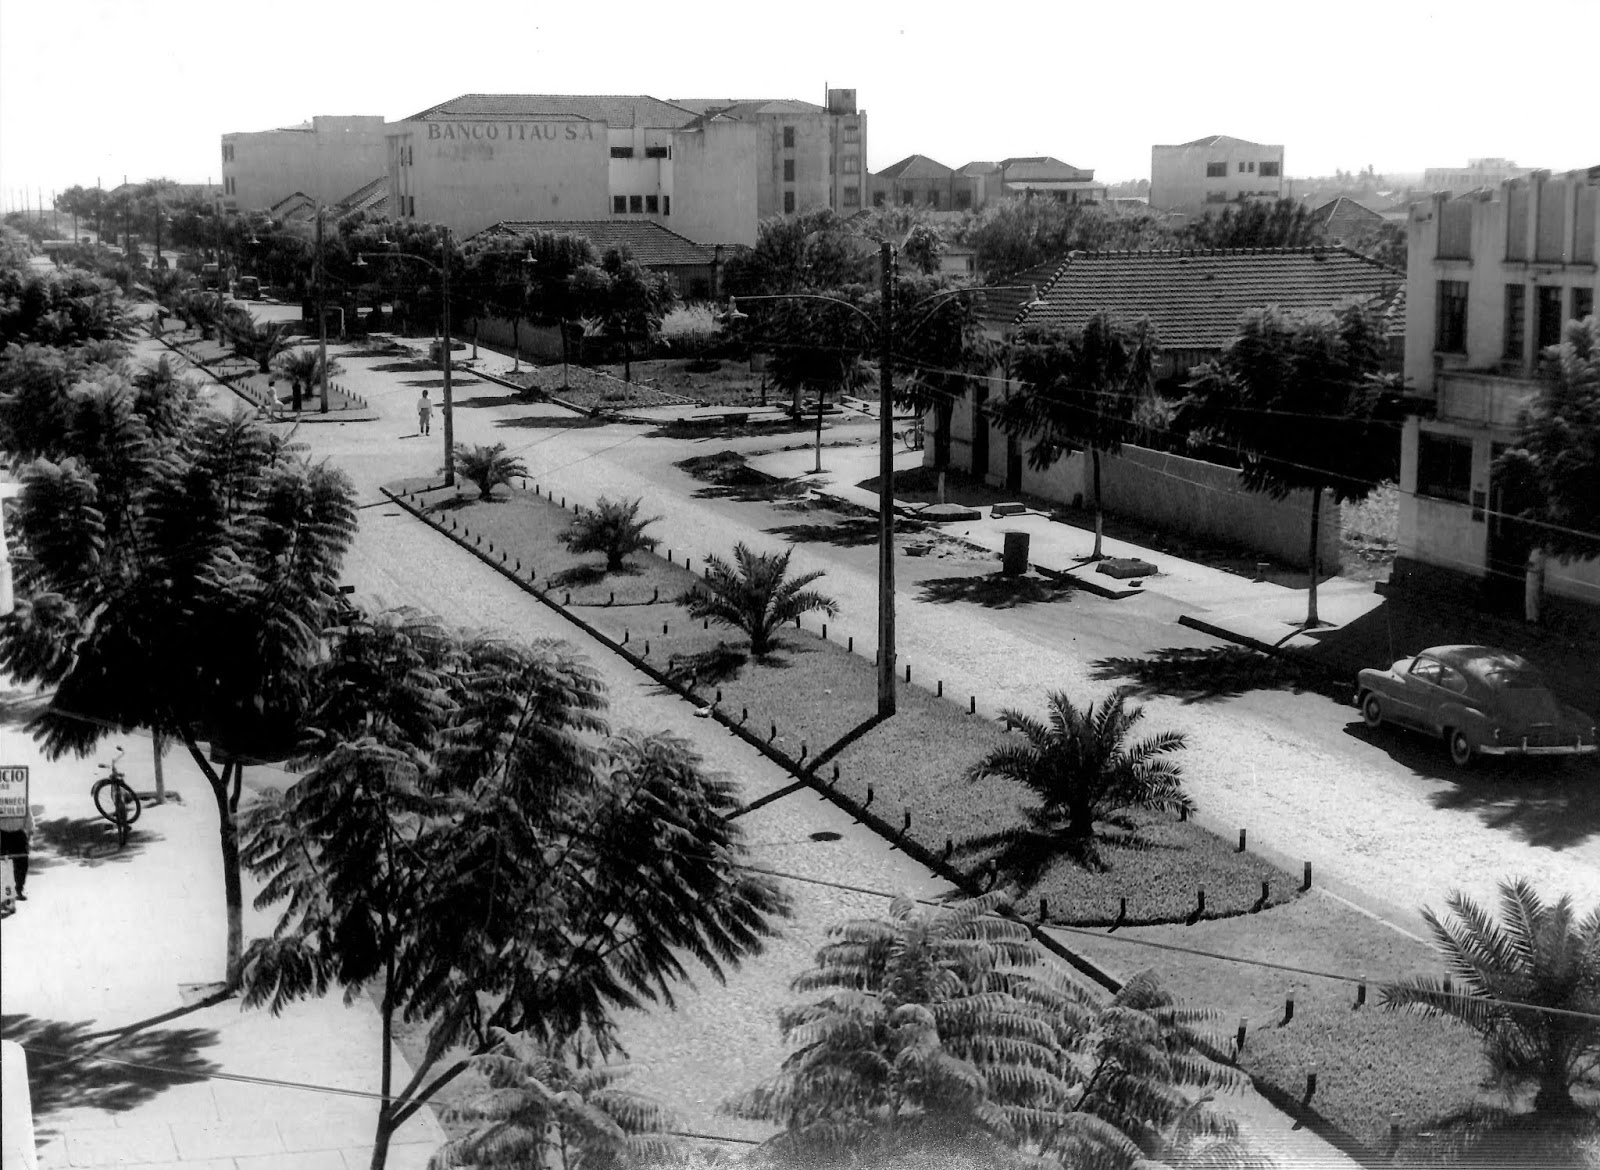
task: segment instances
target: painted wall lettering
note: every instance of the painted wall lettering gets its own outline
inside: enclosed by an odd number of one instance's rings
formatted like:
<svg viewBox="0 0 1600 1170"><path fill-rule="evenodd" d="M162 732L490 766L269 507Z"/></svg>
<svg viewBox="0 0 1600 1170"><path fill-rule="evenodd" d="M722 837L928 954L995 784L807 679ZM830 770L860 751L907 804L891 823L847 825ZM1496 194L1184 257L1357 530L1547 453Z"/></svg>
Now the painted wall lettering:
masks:
<svg viewBox="0 0 1600 1170"><path fill-rule="evenodd" d="M429 122L427 136L430 141L448 140L453 141L508 141L591 141L597 138L596 125L592 123L548 123Z"/></svg>

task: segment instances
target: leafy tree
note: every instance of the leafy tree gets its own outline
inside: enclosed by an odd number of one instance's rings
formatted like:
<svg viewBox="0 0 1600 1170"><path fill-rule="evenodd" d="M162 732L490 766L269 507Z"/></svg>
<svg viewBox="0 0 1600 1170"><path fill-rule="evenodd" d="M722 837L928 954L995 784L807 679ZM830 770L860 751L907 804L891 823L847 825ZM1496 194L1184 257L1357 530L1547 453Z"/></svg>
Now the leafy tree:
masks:
<svg viewBox="0 0 1600 1170"><path fill-rule="evenodd" d="M606 572L615 573L622 569L626 557L637 551L654 551L660 540L643 532L646 527L660 520L660 516L641 519L637 516L643 500L613 501L601 496L593 509L581 509L568 529L560 535L562 542L571 552L579 554L598 552L606 555Z"/></svg>
<svg viewBox="0 0 1600 1170"><path fill-rule="evenodd" d="M1012 198L995 202L978 213L965 238L975 249L977 267L989 283L1003 283L1028 269L1051 260L1065 260L1070 252L1171 246L1174 234L1149 212L1129 213L1100 204L1068 204L1057 200Z"/></svg>
<svg viewBox="0 0 1600 1170"><path fill-rule="evenodd" d="M1193 812L1195 805L1180 783L1181 765L1167 757L1187 746L1183 733L1167 731L1133 742L1129 735L1145 714L1142 707L1128 707L1128 692L1119 689L1103 702L1079 708L1061 691L1048 695L1049 717L1045 722L1015 708L1003 711L1002 720L1023 737L997 746L967 770L971 782L993 777L1015 781L1032 791L1040 802L1024 812L1024 824L967 839L962 848L969 853L1000 846L999 863L1031 880L1061 849L1085 866L1106 869L1095 843L1096 823L1121 823L1117 814L1126 809Z"/></svg>
<svg viewBox="0 0 1600 1170"><path fill-rule="evenodd" d="M270 794L250 810L246 860L266 882L261 903L284 907L272 938L253 940L242 971L247 1004L272 1008L340 986L350 998L381 975L382 1053L388 1053L396 1019L428 1020L428 1045L407 1085L393 1085L386 1058L372 1166L381 1168L392 1133L469 1066L451 1052L489 1053L513 1033L555 1049L571 1041L592 1042L603 1057L616 1048L614 1013L652 1003L674 1007L674 989L692 961L718 978L760 949L789 904L772 879L745 871L743 832L726 818L740 803L733 781L707 773L689 745L671 735L627 733L604 739L604 691L591 669L558 642L527 646L456 634L415 613L400 611L352 620L330 632L328 655L315 680L315 765L284 794Z"/></svg>
<svg viewBox="0 0 1600 1170"><path fill-rule="evenodd" d="M971 390L974 380L989 376L999 356L999 347L990 341L979 316L977 298L962 295L941 279L912 277L898 280L895 295L896 378L894 387L896 404L935 415L933 455L939 478L939 501L944 502L944 478L950 462L952 420L955 407Z"/></svg>
<svg viewBox="0 0 1600 1170"><path fill-rule="evenodd" d="M228 418L173 401L182 387L137 387L117 373L103 373L93 382L70 387L60 415L68 424L53 448L25 469L17 518L16 612L0 622L0 665L19 681L55 688L50 701L28 725L50 758L87 753L106 735L143 727L184 745L210 786L218 808L228 922L226 978L235 980L242 943L242 909L236 815L245 764L282 757L293 749L307 698L304 682L321 649L321 630L336 594L340 564L356 527L353 487L340 471L307 460L240 412Z"/></svg>
<svg viewBox="0 0 1600 1170"><path fill-rule="evenodd" d="M625 247L607 249L599 266L587 265L576 270L569 279L569 292L582 313L599 318L608 336L619 341L623 348L626 382L631 382L631 346L636 339L649 342L674 298L668 277L646 268L632 257L631 250Z"/></svg>
<svg viewBox="0 0 1600 1170"><path fill-rule="evenodd" d="M743 632L749 637L751 654L759 659L769 653L781 628L807 612L820 611L832 616L837 613L836 601L806 586L826 575L819 570L789 579L788 570L792 549L778 554L758 554L741 542L735 545L732 564L713 555L706 558L705 578L678 599L695 619L705 619Z"/></svg>
<svg viewBox="0 0 1600 1170"><path fill-rule="evenodd" d="M1500 882L1500 921L1496 922L1476 901L1456 890L1446 900L1454 921L1443 921L1428 907L1421 912L1451 973L1444 979L1420 975L1382 989L1383 1006L1454 1019L1480 1035L1494 1076L1502 1085L1536 1083L1535 1112L1566 1113L1574 1110L1573 1085L1600 1085L1600 907L1579 920L1570 895L1547 904L1527 880L1519 878ZM1520 1009L1501 1001L1528 1003L1572 1013L1558 1014Z"/></svg>
<svg viewBox="0 0 1600 1170"><path fill-rule="evenodd" d="M927 223L916 223L907 233L900 248L901 257L921 275L930 276L939 273L940 259L945 250L944 242L937 230Z"/></svg>
<svg viewBox="0 0 1600 1170"><path fill-rule="evenodd" d="M503 484L509 486L517 477L527 477L528 471L523 461L506 453L505 443L490 445L477 445L470 447L458 443L455 448L455 464L461 476L478 487L480 500L489 500L495 487Z"/></svg>
<svg viewBox="0 0 1600 1170"><path fill-rule="evenodd" d="M1396 377L1382 373L1387 343L1385 324L1376 312L1363 304L1352 304L1333 311L1297 314L1274 307L1249 312L1220 357L1194 368L1176 424L1204 450L1215 450L1239 466L1244 487L1281 500L1298 488L1310 493L1308 626L1316 625L1322 496L1326 493L1337 503L1366 497L1379 482L1395 477L1398 467L1398 433L1402 417Z"/></svg>
<svg viewBox="0 0 1600 1170"><path fill-rule="evenodd" d="M93 340L124 338L128 335L129 319L116 290L106 280L76 267L42 272L33 271L24 264L0 267L0 345L36 343L55 346L70 346Z"/></svg>
<svg viewBox="0 0 1600 1170"><path fill-rule="evenodd" d="M1408 245L1405 224L1387 221L1361 231L1345 243L1354 251L1401 273L1406 272L1408 261Z"/></svg>
<svg viewBox="0 0 1600 1170"><path fill-rule="evenodd" d="M1095 529L1094 560L1102 557L1103 514L1101 488L1101 453L1115 453L1137 432L1140 406L1152 398L1159 343L1148 317L1130 323L1119 321L1102 311L1092 315L1078 334L1052 329L1027 329L1012 347L1012 367L1025 388L1003 400L993 417L1001 430L1032 441L1028 462L1037 469L1049 468L1067 450L1086 449L1091 461Z"/></svg>
<svg viewBox="0 0 1600 1170"><path fill-rule="evenodd" d="M871 310L864 306L864 287L854 286L804 294L779 294L780 299L750 303L750 320L740 327L749 344L771 353L766 368L775 386L791 394L791 411L799 419L802 393L815 394L818 403L817 439L820 452L821 414L827 395L857 390L869 384L873 373L864 360L876 345L876 336L869 325ZM829 301L841 301L861 311L855 312Z"/></svg>
<svg viewBox="0 0 1600 1170"><path fill-rule="evenodd" d="M1292 199L1281 199L1271 203L1250 203L1226 207L1218 214L1208 213L1179 231L1179 242L1182 246L1209 249L1270 247L1274 248L1305 247L1319 242L1319 229L1306 205Z"/></svg>
<svg viewBox="0 0 1600 1170"><path fill-rule="evenodd" d="M904 895L892 901L887 919L855 919L833 927L812 968L793 979L792 991L823 997L783 1010L778 1020L785 1038L796 1045L775 1077L724 1106L738 1116L781 1124L785 1130L773 1143L783 1152L827 1154L848 1150L869 1156L907 1148L928 1148L984 1133L1013 1146L1027 1137L1042 1138L1053 1129L1051 1109L1071 1093L1060 1056L1090 1019L1081 992L1042 962L1024 925L996 914L1006 900L997 892L936 911L920 910Z"/></svg>
<svg viewBox="0 0 1600 1170"><path fill-rule="evenodd" d="M1523 505L1514 514L1529 524L1534 546L1564 561L1600 558L1600 433L1600 318L1592 315L1582 321L1568 322L1562 344L1548 350L1539 396L1520 420L1517 441L1498 459L1492 474L1507 487L1506 497Z"/></svg>
<svg viewBox="0 0 1600 1170"><path fill-rule="evenodd" d="M878 263L876 247L854 233L849 225L828 208L787 216L774 216L759 223L755 248L732 255L725 266L723 284L730 295L749 296L846 287L876 281Z"/></svg>
<svg viewBox="0 0 1600 1170"><path fill-rule="evenodd" d="M446 1112L452 1123L480 1123L469 1135L452 1140L432 1157L429 1169L551 1166L603 1170L667 1163L678 1145L667 1131L674 1122L669 1110L653 1099L617 1086L631 1071L626 1065L594 1064L592 1051L560 1052L523 1034L490 1029L495 1044L489 1051L469 1058L469 1068L483 1079L487 1090Z"/></svg>

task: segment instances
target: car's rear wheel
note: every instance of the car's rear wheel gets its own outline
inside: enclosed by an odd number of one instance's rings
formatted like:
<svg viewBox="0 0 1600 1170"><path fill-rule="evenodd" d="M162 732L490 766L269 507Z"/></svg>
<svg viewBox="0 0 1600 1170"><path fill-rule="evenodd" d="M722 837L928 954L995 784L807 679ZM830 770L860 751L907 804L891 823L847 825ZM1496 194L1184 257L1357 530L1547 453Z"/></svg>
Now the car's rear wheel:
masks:
<svg viewBox="0 0 1600 1170"><path fill-rule="evenodd" d="M1448 729L1446 737L1450 758L1454 765L1461 768L1465 768L1471 765L1475 758L1475 754L1472 743L1460 729Z"/></svg>
<svg viewBox="0 0 1600 1170"><path fill-rule="evenodd" d="M1384 720L1381 702L1377 694L1369 692L1364 698L1361 707L1362 717L1367 727L1375 730L1381 727Z"/></svg>

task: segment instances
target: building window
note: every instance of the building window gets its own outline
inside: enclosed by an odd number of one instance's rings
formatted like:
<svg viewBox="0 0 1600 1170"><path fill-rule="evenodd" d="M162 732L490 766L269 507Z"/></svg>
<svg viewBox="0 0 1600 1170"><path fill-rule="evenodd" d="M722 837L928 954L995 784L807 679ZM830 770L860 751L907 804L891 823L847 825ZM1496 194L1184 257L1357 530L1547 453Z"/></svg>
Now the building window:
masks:
<svg viewBox="0 0 1600 1170"><path fill-rule="evenodd" d="M643 211L643 199L642 195L629 195L629 212L635 214L641 214Z"/></svg>
<svg viewBox="0 0 1600 1170"><path fill-rule="evenodd" d="M795 145L795 128L792 126L784 126L782 133L782 144L784 149L794 149Z"/></svg>
<svg viewBox="0 0 1600 1170"><path fill-rule="evenodd" d="M900 202L902 206L912 206L914 202L914 193L909 190L905 190L900 193Z"/></svg>
<svg viewBox="0 0 1600 1170"><path fill-rule="evenodd" d="M850 174L856 174L860 172L860 155L848 154L843 157L841 167L843 173Z"/></svg>
<svg viewBox="0 0 1600 1170"><path fill-rule="evenodd" d="M1422 432L1419 436L1416 491L1418 495L1468 504L1470 497L1473 451L1471 439Z"/></svg>
<svg viewBox="0 0 1600 1170"><path fill-rule="evenodd" d="M1442 352L1463 353L1466 348L1466 334L1468 283L1463 281L1439 281L1435 349Z"/></svg>
<svg viewBox="0 0 1600 1170"><path fill-rule="evenodd" d="M1239 173L1244 173L1246 170L1246 164L1243 160L1237 163L1237 169Z"/></svg>
<svg viewBox="0 0 1600 1170"><path fill-rule="evenodd" d="M933 209L938 209L940 205L940 196L938 191L930 190L928 196L928 206Z"/></svg>
<svg viewBox="0 0 1600 1170"><path fill-rule="evenodd" d="M1259 174L1263 177L1281 177L1281 162L1277 161L1263 161L1260 165Z"/></svg>
<svg viewBox="0 0 1600 1170"><path fill-rule="evenodd" d="M1594 289L1589 287L1573 287L1572 292L1572 319L1581 320L1593 315L1594 309Z"/></svg>
<svg viewBox="0 0 1600 1170"><path fill-rule="evenodd" d="M843 202L845 207L859 207L861 203L859 186L845 186L843 189Z"/></svg>
<svg viewBox="0 0 1600 1170"><path fill-rule="evenodd" d="M234 148L232 144L224 144L222 148L222 158L224 162L230 162L234 160Z"/></svg>
<svg viewBox="0 0 1600 1170"><path fill-rule="evenodd" d="M671 215L671 199L670 195L662 195L662 215Z"/></svg>
<svg viewBox="0 0 1600 1170"><path fill-rule="evenodd" d="M1505 304L1503 358L1510 360L1521 360L1524 354L1524 342L1526 311L1526 286L1519 284L1507 284L1505 288Z"/></svg>
<svg viewBox="0 0 1600 1170"><path fill-rule="evenodd" d="M613 214L625 214L627 207L627 203L626 196L616 194L613 198Z"/></svg>
<svg viewBox="0 0 1600 1170"><path fill-rule="evenodd" d="M614 159L627 159L633 157L634 152L632 146L614 146L610 148L610 157Z"/></svg>
<svg viewBox="0 0 1600 1170"><path fill-rule="evenodd" d="M837 160L834 156L830 155L829 160L829 175L832 176L836 173Z"/></svg>
<svg viewBox="0 0 1600 1170"><path fill-rule="evenodd" d="M786 158L783 162L783 182L795 182L795 160Z"/></svg>
<svg viewBox="0 0 1600 1170"><path fill-rule="evenodd" d="M849 123L845 123L843 129L844 130L843 139L844 143L859 143L860 139L859 124Z"/></svg>
<svg viewBox="0 0 1600 1170"><path fill-rule="evenodd" d="M1563 311L1563 289L1559 286L1543 286L1537 288L1536 313L1537 348L1541 351L1546 347L1559 344L1565 319Z"/></svg>
<svg viewBox="0 0 1600 1170"><path fill-rule="evenodd" d="M1226 177L1227 173L1227 169L1226 162L1208 162L1206 168L1206 177L1211 178Z"/></svg>
<svg viewBox="0 0 1600 1170"><path fill-rule="evenodd" d="M886 203L886 192L881 190L873 191L873 207L883 207Z"/></svg>
<svg viewBox="0 0 1600 1170"><path fill-rule="evenodd" d="M411 145L407 145L404 152L405 158L405 165L409 166L414 165L413 156L413 148Z"/></svg>
<svg viewBox="0 0 1600 1170"><path fill-rule="evenodd" d="M662 146L646 146L644 153L645 158L666 159L671 157L669 146L660 145Z"/></svg>
<svg viewBox="0 0 1600 1170"><path fill-rule="evenodd" d="M645 212L648 214L657 214L659 206L658 196L654 195L645 195Z"/></svg>
<svg viewBox="0 0 1600 1170"><path fill-rule="evenodd" d="M972 205L972 192L968 189L960 189L955 192L954 199L954 204L957 209L969 209Z"/></svg>
<svg viewBox="0 0 1600 1170"><path fill-rule="evenodd" d="M794 213L795 209L795 193L792 191L785 191L783 195L783 207L786 214Z"/></svg>
<svg viewBox="0 0 1600 1170"><path fill-rule="evenodd" d="M407 201L407 215L413 218L416 216L415 199L413 194L406 197Z"/></svg>

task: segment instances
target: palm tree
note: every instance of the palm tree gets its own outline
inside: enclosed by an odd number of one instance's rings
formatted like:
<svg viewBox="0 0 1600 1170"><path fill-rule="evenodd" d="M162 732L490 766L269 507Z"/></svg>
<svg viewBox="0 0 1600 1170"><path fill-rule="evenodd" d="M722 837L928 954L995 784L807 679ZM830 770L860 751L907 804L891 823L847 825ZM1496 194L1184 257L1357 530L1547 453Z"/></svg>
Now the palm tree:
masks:
<svg viewBox="0 0 1600 1170"><path fill-rule="evenodd" d="M493 1048L468 1060L468 1067L483 1077L486 1089L445 1112L451 1122L480 1123L470 1134L452 1140L432 1156L429 1170L447 1170L451 1167L550 1167L556 1170L609 1170L629 1166L659 1165L668 1162L678 1146L667 1130L675 1123L670 1111L652 1098L616 1086L630 1071L627 1066L596 1064L594 1050L563 1052L521 1033L492 1028Z"/></svg>
<svg viewBox="0 0 1600 1170"><path fill-rule="evenodd" d="M705 580L682 595L679 600L694 618L709 620L744 632L749 637L751 654L759 659L771 649L777 630L804 614L818 609L832 617L838 612L835 600L806 586L826 575L819 570L787 580L791 549L779 554L756 554L741 542L735 546L732 566L714 555L707 557Z"/></svg>
<svg viewBox="0 0 1600 1170"><path fill-rule="evenodd" d="M641 520L637 517L643 499L630 502L613 501L601 496L593 509L582 509L567 530L561 534L561 540L571 552L578 554L600 552L607 556L606 572L619 572L627 556L638 551L654 551L660 542L656 537L644 535L643 529L662 518L654 517Z"/></svg>
<svg viewBox="0 0 1600 1170"><path fill-rule="evenodd" d="M232 305L222 323L230 342L240 356L256 361L262 374L270 372L272 361L291 346L290 322L257 323L246 310Z"/></svg>
<svg viewBox="0 0 1600 1170"><path fill-rule="evenodd" d="M797 1045L774 1078L723 1105L736 1116L779 1123L785 1130L773 1143L780 1150L810 1155L879 1147L886 1152L922 1145L937 1146L988 1136L1013 1146L1029 1136L1040 1141L1060 1124L1051 1111L1071 1094L1061 1053L1092 1019L1084 992L1043 962L1023 924L996 913L1007 903L999 891L950 907L922 911L904 895L891 902L888 919L857 919L832 927L812 969L794 978L795 993L825 993L822 999L782 1010L779 1022L785 1037Z"/></svg>
<svg viewBox="0 0 1600 1170"><path fill-rule="evenodd" d="M300 381L309 393L321 383L318 350L310 346L283 350L277 358L276 367L280 374L290 379ZM327 361L327 377L332 377L344 372L342 365L335 358Z"/></svg>
<svg viewBox="0 0 1600 1170"><path fill-rule="evenodd" d="M1164 757L1185 747L1184 734L1167 731L1130 744L1129 732L1143 718L1143 707L1127 707L1128 691L1121 688L1101 703L1078 709L1063 692L1050 693L1048 723L1012 708L1001 712L1004 722L1023 736L1023 742L1010 741L992 750L966 772L971 781L994 777L1017 781L1039 796L1039 806L1025 811L1025 824L968 839L962 848L969 853L1000 845L1002 865L1035 877L1055 852L1063 848L1087 867L1105 869L1094 842L1096 822L1110 821L1123 809L1192 812L1196 806L1180 784L1181 765Z"/></svg>
<svg viewBox="0 0 1600 1170"><path fill-rule="evenodd" d="M507 455L505 444L467 446L457 443L454 454L457 469L462 477L478 486L480 500L490 500L494 487L503 484L509 485L515 478L528 476L528 470L520 459Z"/></svg>
<svg viewBox="0 0 1600 1170"><path fill-rule="evenodd" d="M1382 1005L1453 1018L1480 1034L1495 1080L1506 1086L1532 1081L1538 1086L1533 1102L1536 1113L1569 1113L1575 1108L1570 1087L1600 1080L1600 906L1579 921L1569 894L1548 905L1525 878L1500 881L1500 922L1494 921L1476 901L1456 890L1446 900L1455 921L1443 922L1427 907L1422 912L1451 973L1444 979L1421 975L1382 989ZM1497 1001L1517 1001L1577 1014L1520 1010Z"/></svg>

